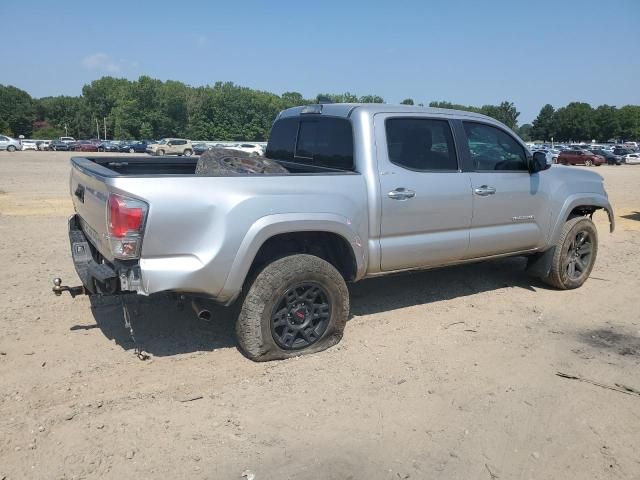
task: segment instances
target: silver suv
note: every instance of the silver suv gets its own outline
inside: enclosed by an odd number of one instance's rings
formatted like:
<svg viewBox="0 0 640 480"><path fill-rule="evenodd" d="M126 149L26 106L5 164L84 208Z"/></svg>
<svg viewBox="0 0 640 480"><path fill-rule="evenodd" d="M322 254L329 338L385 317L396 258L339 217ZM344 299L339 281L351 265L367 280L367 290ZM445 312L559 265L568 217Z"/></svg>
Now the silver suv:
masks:
<svg viewBox="0 0 640 480"><path fill-rule="evenodd" d="M21 150L22 146L20 141L11 137L0 135L0 150L6 150L10 152L13 152L17 150Z"/></svg>
<svg viewBox="0 0 640 480"><path fill-rule="evenodd" d="M193 147L190 140L175 138L165 138L156 143L147 145L146 152L153 155L161 156L168 155L191 156L193 153Z"/></svg>

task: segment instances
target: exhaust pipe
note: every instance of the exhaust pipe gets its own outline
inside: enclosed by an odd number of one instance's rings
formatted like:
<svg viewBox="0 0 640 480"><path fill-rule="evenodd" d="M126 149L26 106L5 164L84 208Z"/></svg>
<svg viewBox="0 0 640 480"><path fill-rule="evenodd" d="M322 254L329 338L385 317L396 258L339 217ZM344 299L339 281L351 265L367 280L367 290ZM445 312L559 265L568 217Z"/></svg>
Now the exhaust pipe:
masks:
<svg viewBox="0 0 640 480"><path fill-rule="evenodd" d="M193 299L191 303L194 311L199 319L205 321L209 321L212 319L212 315L210 311L202 306L198 300L194 299Z"/></svg>

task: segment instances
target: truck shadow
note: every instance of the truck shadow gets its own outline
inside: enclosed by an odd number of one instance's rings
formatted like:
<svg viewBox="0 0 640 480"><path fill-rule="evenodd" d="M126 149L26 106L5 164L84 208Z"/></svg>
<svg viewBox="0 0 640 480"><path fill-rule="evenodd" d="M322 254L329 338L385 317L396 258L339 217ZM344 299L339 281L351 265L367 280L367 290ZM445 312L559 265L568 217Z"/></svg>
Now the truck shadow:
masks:
<svg viewBox="0 0 640 480"><path fill-rule="evenodd" d="M201 351L211 351L222 348L236 347L232 309L221 307L209 302L205 304L212 312L212 320L207 322L198 319L188 301L180 311L175 301L168 295L160 294L147 297L132 296L127 299L130 316L136 339L144 350L154 356L162 357ZM124 324L124 317L119 297L91 297L91 309L97 325L105 336L125 350L133 350L135 346ZM76 326L71 329L88 328Z"/></svg>
<svg viewBox="0 0 640 480"><path fill-rule="evenodd" d="M524 271L526 261L521 258L509 258L489 262L411 273L401 274L366 280L350 286L351 300L351 315L358 316L390 311L411 306L428 304L508 287L523 288L534 291L534 287L544 287L540 281L527 275ZM236 347L234 309L221 307L210 302L206 304L212 314L212 320L207 322L198 319L188 302L182 311L177 309L175 301L168 295L155 295L148 297L133 296L128 300L136 337L146 352L158 357ZM104 335L125 350L132 350L134 345L126 328L119 298L105 297L92 297L91 303L96 325L76 325L72 330L100 328Z"/></svg>
<svg viewBox="0 0 640 480"><path fill-rule="evenodd" d="M525 274L526 259L519 257L514 257L497 260L451 267L406 273L366 280L351 285L351 315L368 315L418 305L433 303L509 287L517 287L533 291L537 288L548 288L540 280Z"/></svg>

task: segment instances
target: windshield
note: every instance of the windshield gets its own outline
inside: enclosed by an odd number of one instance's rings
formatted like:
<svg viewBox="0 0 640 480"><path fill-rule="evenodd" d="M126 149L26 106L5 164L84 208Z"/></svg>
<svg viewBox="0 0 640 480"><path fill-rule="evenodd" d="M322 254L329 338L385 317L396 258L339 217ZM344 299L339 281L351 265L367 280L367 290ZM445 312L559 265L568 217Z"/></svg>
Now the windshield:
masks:
<svg viewBox="0 0 640 480"><path fill-rule="evenodd" d="M158 141L158 145L159 144L163 145L167 143L167 139L163 139L165 138L161 139L162 140Z"/></svg>

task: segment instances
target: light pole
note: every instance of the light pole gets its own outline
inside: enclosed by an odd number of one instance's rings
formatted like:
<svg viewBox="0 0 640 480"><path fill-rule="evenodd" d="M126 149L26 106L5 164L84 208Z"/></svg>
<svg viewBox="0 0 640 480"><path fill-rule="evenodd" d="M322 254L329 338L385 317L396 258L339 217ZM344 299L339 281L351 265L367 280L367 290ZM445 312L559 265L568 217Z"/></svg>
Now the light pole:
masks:
<svg viewBox="0 0 640 480"><path fill-rule="evenodd" d="M104 127L104 140L106 140L107 135L106 131L107 133L106 127L107 129L106 124L106 117L103 117Z"/></svg>

